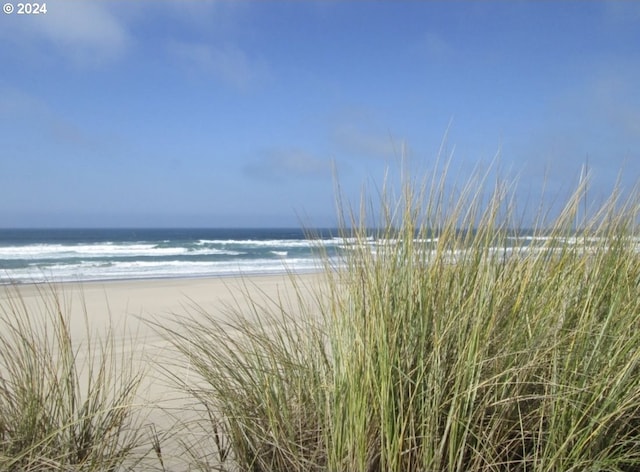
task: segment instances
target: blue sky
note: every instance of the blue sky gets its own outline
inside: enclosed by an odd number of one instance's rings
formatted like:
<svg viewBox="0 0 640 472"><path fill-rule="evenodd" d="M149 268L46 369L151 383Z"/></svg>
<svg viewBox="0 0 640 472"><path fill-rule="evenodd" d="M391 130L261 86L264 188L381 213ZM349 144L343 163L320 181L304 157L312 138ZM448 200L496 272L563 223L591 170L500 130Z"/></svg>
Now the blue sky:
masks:
<svg viewBox="0 0 640 472"><path fill-rule="evenodd" d="M498 154L501 175L518 180L518 199L535 200L544 186L549 196L561 196L577 183L582 165L588 158L594 198L608 194L621 170L625 189L636 184L640 170L640 3L616 1L528 2L306 1L53 1L47 1L47 13L36 16L1 14L0 25L0 227L191 226L328 226L335 224L333 162L347 198L356 200L364 184L376 188L389 166L393 177L402 154L415 177L433 168L441 146L446 156L452 155L451 174L462 181L475 167L487 167Z"/></svg>

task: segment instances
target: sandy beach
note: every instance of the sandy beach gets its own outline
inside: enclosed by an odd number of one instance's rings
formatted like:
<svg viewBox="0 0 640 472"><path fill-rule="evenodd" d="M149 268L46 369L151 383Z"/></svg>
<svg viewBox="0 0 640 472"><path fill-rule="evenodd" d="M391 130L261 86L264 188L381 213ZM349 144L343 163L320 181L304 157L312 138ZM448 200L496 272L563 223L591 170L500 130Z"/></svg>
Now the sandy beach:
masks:
<svg viewBox="0 0 640 472"><path fill-rule="evenodd" d="M50 285L38 284L27 284L15 286L27 304L40 303L43 294L50 293L51 289L61 296L74 318L83 316L85 309L93 326L112 321L115 326L123 322L137 324L146 319L157 316L184 313L186 308L195 304L205 309L223 312L225 306L237 302L245 289L257 293L261 292L268 297L291 294L293 288L290 277L286 275L261 275L243 277L188 278L116 281L54 284ZM318 273L296 275L296 279L303 287L314 283L322 277ZM11 286L4 286L0 291L0 299L6 298Z"/></svg>
<svg viewBox="0 0 640 472"><path fill-rule="evenodd" d="M82 356L83 343L87 336L87 321L91 332L96 334L95 340L112 328L117 351L127 356L130 352L135 362L133 367L147 370L139 392L139 400L147 411L147 422L164 431L169 430L191 400L182 397L167 378L167 372L180 376L189 374L189 365L181 365L181 360L169 342L164 339L153 326L153 322L161 324L185 315L197 317L200 309L216 316L231 316L233 309L246 310L246 292L260 300L266 298L288 300L296 304L296 292L291 278L285 274L264 276L179 279L140 280L84 283L65 283L52 286L23 284L12 288L6 285L0 289L0 300L5 306L12 289L17 289L28 310L39 310L46 309L42 302L52 300L52 293L56 294L70 317L70 330ZM316 274L296 275L296 283L303 292L316 285L323 276Z"/></svg>

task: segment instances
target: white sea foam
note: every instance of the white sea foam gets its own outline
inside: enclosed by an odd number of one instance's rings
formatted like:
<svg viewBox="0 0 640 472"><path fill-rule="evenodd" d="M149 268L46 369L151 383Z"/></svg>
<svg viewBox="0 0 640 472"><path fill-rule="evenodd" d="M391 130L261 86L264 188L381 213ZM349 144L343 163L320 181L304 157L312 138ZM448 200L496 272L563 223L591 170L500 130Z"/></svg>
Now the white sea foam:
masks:
<svg viewBox="0 0 640 472"><path fill-rule="evenodd" d="M43 259L92 258L125 257L160 257L186 255L200 256L205 255L228 255L235 256L244 254L246 252L234 250L214 248L203 248L193 249L186 247L159 247L153 244L124 244L102 243L97 244L62 245L58 244L38 244L22 246L10 246L0 247L0 260Z"/></svg>
<svg viewBox="0 0 640 472"><path fill-rule="evenodd" d="M18 282L69 281L91 281L125 279L168 278L215 276L269 274L285 273L289 271L296 272L305 272L321 270L321 266L318 260L314 258L294 258L290 259L262 259L226 261L118 261L110 262L86 261L76 264L55 264L44 267L27 267L4 272L0 271L0 283Z"/></svg>
<svg viewBox="0 0 640 472"><path fill-rule="evenodd" d="M212 241L195 247L159 247L147 243L117 244L110 243L74 245L46 244L0 247L0 283L18 282L73 281L218 276L263 274L274 273L316 271L323 267L321 261L310 253L306 256L289 257L290 252L272 240L269 244L275 249L261 253L257 250L253 257L235 258L228 260L204 260L196 258L185 260L187 254L200 255L219 254L233 256L253 253L243 251L240 246L210 248ZM512 257L522 257L527 254L553 254L563 249L534 244L523 246L515 244L515 247L490 247L487 254L498 259L506 259ZM467 252L464 248L444 252L445 259L452 264L463 260ZM371 238L365 241L366 247L375 255L389 245L390 241L377 241ZM425 262L438 256L432 245L425 244L420 254ZM348 248L356 247L357 240L348 238L350 244L344 244L346 238L334 238L328 241L337 246ZM586 252L603 249L601 245L585 245L576 247ZM295 243L311 244L310 241L287 241L287 248L298 247ZM340 266L342 261L337 254L332 261L333 266ZM580 243L582 238L566 238L570 242ZM130 255L132 260L119 260L114 258ZM12 261L26 260L24 264L19 263L12 266ZM159 261L152 256L168 256ZM432 239L417 242L432 243ZM170 259L171 255L183 260ZM268 257L269 253L280 257ZM268 244L255 244L261 247ZM9 263L3 265L2 259ZM531 237L539 239L547 237Z"/></svg>
<svg viewBox="0 0 640 472"><path fill-rule="evenodd" d="M5 234L8 238L0 241L0 283L10 281L38 281L45 280L64 281L229 275L241 273L275 273L290 270L315 270L319 266L314 249L321 245L328 248L327 253L333 255L341 238L305 239L303 234L298 233L297 238L287 239L297 234L291 231L253 232L218 230L171 231L155 230L134 232L104 231L79 231L66 230L61 232L31 231ZM190 234L200 234L193 240ZM134 240L121 238L133 236ZM236 234L244 237L234 238Z"/></svg>
<svg viewBox="0 0 640 472"><path fill-rule="evenodd" d="M305 240L295 239L291 240L285 239L263 240L247 239L206 240L208 239L200 240L195 244L200 245L238 246L255 247L284 247L307 248L315 247L319 245L334 245L338 243L334 239L312 240Z"/></svg>
<svg viewBox="0 0 640 472"><path fill-rule="evenodd" d="M603 237L591 236L568 236L564 237L556 236L543 236L539 235L537 236L511 236L507 238L510 240L517 241L540 242L557 242L563 244L582 244L586 243L593 244L599 244L607 239ZM631 237L630 241L638 243L640 239Z"/></svg>

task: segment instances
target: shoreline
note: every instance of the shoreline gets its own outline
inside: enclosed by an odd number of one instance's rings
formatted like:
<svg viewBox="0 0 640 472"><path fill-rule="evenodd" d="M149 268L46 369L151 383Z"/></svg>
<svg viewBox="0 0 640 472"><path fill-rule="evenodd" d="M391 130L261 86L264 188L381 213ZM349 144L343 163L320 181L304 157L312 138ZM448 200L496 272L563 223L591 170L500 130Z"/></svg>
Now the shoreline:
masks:
<svg viewBox="0 0 640 472"><path fill-rule="evenodd" d="M184 302L213 306L242 301L246 292L251 293L255 291L269 297L274 297L281 291L280 295L293 295L293 279L302 288L316 284L325 276L323 271L272 274L244 274L217 276L187 277L171 277L77 281L17 283L0 285L0 302L18 293L28 307L48 295L57 294L64 301L70 302L70 315L73 319L84 314L78 310L86 307L91 324L97 319L90 314L95 310L106 309L112 322L124 317L150 315L180 314L170 308L184 308ZM221 311L219 306L215 311Z"/></svg>
<svg viewBox="0 0 640 472"><path fill-rule="evenodd" d="M322 274L325 269L305 269L298 270L271 272L259 272L245 273L241 272L204 275L162 276L119 278L89 279L52 280L34 281L14 280L12 281L0 282L0 289L7 287L39 286L78 285L121 283L152 282L159 281L204 280L231 279L249 279L265 277L275 277L304 276L318 274Z"/></svg>
<svg viewBox="0 0 640 472"><path fill-rule="evenodd" d="M69 279L63 280L47 279L31 281L22 279L8 280L0 281L0 290L7 287L66 285L113 283L124 282L122 283L137 282L171 280L189 280L212 279L257 278L261 277L296 276L303 276L323 273L325 269L320 267L312 269L293 269L282 271L246 272L241 271L215 274L189 275L164 275L137 277L109 278Z"/></svg>

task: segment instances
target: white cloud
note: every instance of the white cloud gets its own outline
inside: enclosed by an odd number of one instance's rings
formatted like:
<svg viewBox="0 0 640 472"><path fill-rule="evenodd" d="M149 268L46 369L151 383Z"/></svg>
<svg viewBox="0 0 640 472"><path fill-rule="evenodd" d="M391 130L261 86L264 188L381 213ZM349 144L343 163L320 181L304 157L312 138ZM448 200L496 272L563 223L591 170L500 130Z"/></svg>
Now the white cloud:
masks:
<svg viewBox="0 0 640 472"><path fill-rule="evenodd" d="M383 158L387 159L392 158L397 155L400 149L400 141L396 141L392 136L390 132L387 134L352 124L343 124L335 128L334 133L334 138L338 145L347 152L357 156Z"/></svg>
<svg viewBox="0 0 640 472"><path fill-rule="evenodd" d="M401 156L404 141L404 137L400 136L394 132L386 118L381 111L366 105L347 105L336 111L331 121L330 138L341 154L346 154L346 157L361 158L395 159Z"/></svg>
<svg viewBox="0 0 640 472"><path fill-rule="evenodd" d="M123 23L105 7L104 3L95 1L89 2L74 1L49 3L47 13L34 16L27 21L13 22L2 37L27 51L43 42L48 43L56 54L81 66L99 66L118 58L126 49L130 37Z"/></svg>
<svg viewBox="0 0 640 472"><path fill-rule="evenodd" d="M0 103L0 124L5 130L10 130L15 127L28 126L39 131L42 136L53 144L59 144L71 149L94 147L98 145L96 138L79 125L70 120L54 110L43 100L20 89L9 87L0 87L0 95L3 99Z"/></svg>
<svg viewBox="0 0 640 472"><path fill-rule="evenodd" d="M251 7L249 3L233 1L204 0L190 1L171 1L159 2L155 0L147 0L145 8L152 6L163 10L166 15L193 31L208 35L213 34L219 34L223 36L237 32L242 29L237 23L242 17L243 12Z"/></svg>
<svg viewBox="0 0 640 472"><path fill-rule="evenodd" d="M36 115L42 116L50 112L44 103L31 95L19 89L11 87L0 87L0 95L4 98L0 102L0 119L4 118L8 119L25 116Z"/></svg>
<svg viewBox="0 0 640 472"><path fill-rule="evenodd" d="M452 56L455 52L455 48L441 36L433 32L429 32L424 37L421 46L429 57L433 59L443 59Z"/></svg>
<svg viewBox="0 0 640 472"><path fill-rule="evenodd" d="M221 46L214 46L203 43L193 43L178 41L171 41L168 47L168 52L182 62L191 72L209 74L228 85L239 90L246 90L265 79L268 75L268 69L264 61L251 58L241 49L234 45L228 44Z"/></svg>

